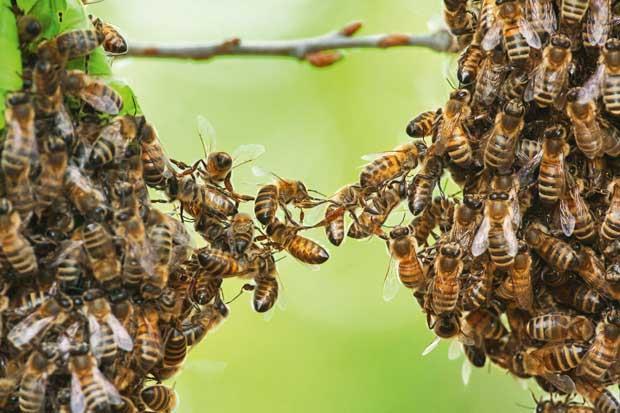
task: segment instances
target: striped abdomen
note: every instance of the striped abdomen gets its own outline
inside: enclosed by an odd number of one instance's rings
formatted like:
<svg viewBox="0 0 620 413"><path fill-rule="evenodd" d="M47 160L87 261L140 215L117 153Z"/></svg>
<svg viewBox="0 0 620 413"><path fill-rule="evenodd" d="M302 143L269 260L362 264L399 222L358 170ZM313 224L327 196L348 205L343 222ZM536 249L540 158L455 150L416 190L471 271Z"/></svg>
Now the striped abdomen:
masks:
<svg viewBox="0 0 620 413"><path fill-rule="evenodd" d="M267 225L273 221L278 207L278 189L276 185L267 185L260 188L255 199L254 211L257 219L262 225Z"/></svg>
<svg viewBox="0 0 620 413"><path fill-rule="evenodd" d="M397 176L401 173L401 169L404 153L389 153L388 155L381 156L365 166L364 167L360 175L360 185L364 188L376 188L385 182Z"/></svg>
<svg viewBox="0 0 620 413"><path fill-rule="evenodd" d="M501 269L506 269L511 267L514 262L514 256L509 255L508 246L501 224L499 225L492 223L492 226L489 232L488 239L489 237L489 244L488 249L491 259L496 266Z"/></svg>
<svg viewBox="0 0 620 413"><path fill-rule="evenodd" d="M418 259L415 255L409 259L399 261L398 266L398 273L401 283L406 287L410 289L416 290L424 286L425 280L425 275L421 264Z"/></svg>
<svg viewBox="0 0 620 413"><path fill-rule="evenodd" d="M183 364L187 354L187 341L185 336L180 331L175 328L173 328L169 334L164 344L163 359L163 367L177 367Z"/></svg>
<svg viewBox="0 0 620 413"><path fill-rule="evenodd" d="M412 137L420 138L422 137L429 136L432 132L433 124L436 118L436 111L427 111L420 114L410 121L406 129L407 134Z"/></svg>
<svg viewBox="0 0 620 413"><path fill-rule="evenodd" d="M161 342L159 338L159 333L156 333L153 328L149 328L146 321L141 316L138 320L138 328L135 340L135 349L136 363L143 373L149 372L159 361L162 357Z"/></svg>
<svg viewBox="0 0 620 413"><path fill-rule="evenodd" d="M597 334L577 372L578 375L581 375L598 382L616 360L620 349L620 328L612 324L604 324L597 327Z"/></svg>
<svg viewBox="0 0 620 413"><path fill-rule="evenodd" d="M578 366L583 359L587 351L587 347L579 344L557 344L555 345L547 346L535 351L540 359L543 363L547 371L556 373L568 371Z"/></svg>
<svg viewBox="0 0 620 413"><path fill-rule="evenodd" d="M620 116L620 74L616 74L606 73L604 78L603 91L603 100L606 111L615 116Z"/></svg>
<svg viewBox="0 0 620 413"><path fill-rule="evenodd" d="M517 25L505 25L503 29L504 41L504 45L511 63L520 64L524 63L529 59L530 51L530 47L521 33Z"/></svg>
<svg viewBox="0 0 620 413"><path fill-rule="evenodd" d="M560 12L562 21L568 24L575 24L581 22L585 15L587 11L589 4L589 0L562 0Z"/></svg>
<svg viewBox="0 0 620 413"><path fill-rule="evenodd" d="M7 232L2 237L1 243L3 252L6 258L17 274L22 275L31 275L38 271L38 266L33 248L25 237L18 232Z"/></svg>
<svg viewBox="0 0 620 413"><path fill-rule="evenodd" d="M472 150L468 140L462 128L457 127L446 143L446 150L449 156L454 163L462 167L466 167L472 162Z"/></svg>
<svg viewBox="0 0 620 413"><path fill-rule="evenodd" d="M515 138L502 133L493 133L490 137L486 145L484 153L484 163L486 167L501 169L511 166L514 158L516 139Z"/></svg>
<svg viewBox="0 0 620 413"><path fill-rule="evenodd" d="M21 175L15 180L6 178L6 188L7 198L10 200L13 207L19 214L23 224L26 224L32 215L35 205L35 199L32 185L27 175Z"/></svg>
<svg viewBox="0 0 620 413"><path fill-rule="evenodd" d="M446 274L437 274L433 282L431 306L436 315L452 312L456 307L458 299L460 287L458 280L455 273L448 273Z"/></svg>
<svg viewBox="0 0 620 413"><path fill-rule="evenodd" d="M19 406L20 412L29 413L37 413L41 411L45 396L45 392L41 392L40 385L41 381L45 382L40 375L33 372L26 372L22 378L20 385L18 396L19 398Z"/></svg>
<svg viewBox="0 0 620 413"><path fill-rule="evenodd" d="M326 218L333 214L337 213L338 215L335 217L330 219L325 227L325 231L328 239L333 245L338 246L341 244L344 239L345 233L345 225L344 212L335 212L340 208L335 205L329 205L326 209L325 216Z"/></svg>
<svg viewBox="0 0 620 413"><path fill-rule="evenodd" d="M566 77L566 71L560 68L558 71L555 71L545 68L542 74L535 83L534 88L534 99L540 107L547 107L552 105L562 91Z"/></svg>
<svg viewBox="0 0 620 413"><path fill-rule="evenodd" d="M260 276L255 279L256 284L253 297L253 306L256 312L265 312L271 309L277 300L279 289L278 283L276 278L269 276Z"/></svg>
<svg viewBox="0 0 620 413"><path fill-rule="evenodd" d="M544 156L540 166L538 188L540 200L546 203L552 204L556 202L562 194L564 186L564 171L555 160L551 162L547 161Z"/></svg>

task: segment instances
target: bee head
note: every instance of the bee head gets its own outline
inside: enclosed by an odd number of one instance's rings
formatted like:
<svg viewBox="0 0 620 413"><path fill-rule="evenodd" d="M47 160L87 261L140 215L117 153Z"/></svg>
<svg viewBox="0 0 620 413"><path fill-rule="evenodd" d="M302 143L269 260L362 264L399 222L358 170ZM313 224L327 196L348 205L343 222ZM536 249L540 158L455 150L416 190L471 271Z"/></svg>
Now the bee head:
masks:
<svg viewBox="0 0 620 413"><path fill-rule="evenodd" d="M552 46L557 47L563 49L570 49L571 45L571 41L570 40L566 35L560 34L557 34L553 35L550 42Z"/></svg>
<svg viewBox="0 0 620 413"><path fill-rule="evenodd" d="M567 132L565 126L561 124L560 124L549 127L545 130L543 136L545 139L556 140L564 140L566 137Z"/></svg>
<svg viewBox="0 0 620 413"><path fill-rule="evenodd" d="M390 231L389 235L390 239L398 239L406 237L410 235L411 233L409 227L405 226L401 227L398 227Z"/></svg>

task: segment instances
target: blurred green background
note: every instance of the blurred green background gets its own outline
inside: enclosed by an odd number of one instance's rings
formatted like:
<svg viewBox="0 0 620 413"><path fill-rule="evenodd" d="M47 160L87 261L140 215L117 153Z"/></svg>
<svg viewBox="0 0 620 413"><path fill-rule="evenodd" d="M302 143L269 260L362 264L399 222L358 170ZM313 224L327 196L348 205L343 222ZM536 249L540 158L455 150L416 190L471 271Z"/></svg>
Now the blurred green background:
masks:
<svg viewBox="0 0 620 413"><path fill-rule="evenodd" d="M251 310L249 294L231 304L231 318L193 352L175 386L181 398L180 412L394 412L462 412L523 411L517 404L533 405L529 395L517 381L496 369L475 370L467 388L460 381L461 361L448 361L446 342L425 358L420 355L433 338L417 305L403 289L392 303L382 301L382 282L389 260L385 246L378 240L366 242L346 241L317 273L288 258L278 264L287 304L285 311L278 309L269 323ZM455 58L416 48L348 51L343 62L321 70L288 58L221 58L203 63L150 59L120 59L113 63L113 71L132 86L147 117L156 124L170 157L194 160L203 154L194 121L199 113L209 118L218 132L218 149L230 151L242 143L262 143L268 150L256 163L282 176L300 178L310 187L329 193L358 178L361 154L383 151L407 139L404 126L416 113L441 106L447 95L446 68ZM425 33L428 21L440 19L441 1L413 0L222 0L200 1L108 0L88 7L95 14L119 26L129 39L173 42L223 39L234 36L250 39L281 39L317 35L340 28L345 23L359 19L366 24L360 34L397 31ZM235 171L235 181L248 191L256 191L248 166ZM226 289L229 297L237 292L240 284L234 282ZM327 244L321 231L311 234Z"/></svg>

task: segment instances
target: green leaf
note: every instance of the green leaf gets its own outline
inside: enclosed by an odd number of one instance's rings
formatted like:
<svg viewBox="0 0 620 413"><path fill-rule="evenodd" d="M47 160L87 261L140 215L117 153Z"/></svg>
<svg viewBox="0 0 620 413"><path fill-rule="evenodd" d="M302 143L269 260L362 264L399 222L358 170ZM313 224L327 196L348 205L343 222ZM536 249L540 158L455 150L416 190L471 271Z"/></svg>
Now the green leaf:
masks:
<svg viewBox="0 0 620 413"><path fill-rule="evenodd" d="M120 94L123 100L123 107L119 115L140 115L143 113L138 103L138 100L132 90L127 83L119 79L111 79L106 82L109 86L113 88L116 92Z"/></svg>
<svg viewBox="0 0 620 413"><path fill-rule="evenodd" d="M84 6L80 0L62 0L65 4L62 22L60 24L60 31L63 32L73 30L93 29L93 27L88 17L88 14Z"/></svg>
<svg viewBox="0 0 620 413"><path fill-rule="evenodd" d="M38 0L17 0L17 4L20 9L26 14L28 14L33 7L37 1Z"/></svg>
<svg viewBox="0 0 620 413"><path fill-rule="evenodd" d="M22 85L21 72L21 55L19 49L19 43L15 16L11 9L11 4L10 0L0 0L0 97L1 101L0 106L0 130L4 128L4 99L7 92L20 89Z"/></svg>

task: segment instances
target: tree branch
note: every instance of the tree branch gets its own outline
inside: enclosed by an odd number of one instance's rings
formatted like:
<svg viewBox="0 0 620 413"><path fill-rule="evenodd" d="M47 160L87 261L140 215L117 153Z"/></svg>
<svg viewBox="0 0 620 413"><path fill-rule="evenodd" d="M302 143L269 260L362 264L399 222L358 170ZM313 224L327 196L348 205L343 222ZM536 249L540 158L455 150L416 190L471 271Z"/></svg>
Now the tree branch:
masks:
<svg viewBox="0 0 620 413"><path fill-rule="evenodd" d="M341 50L356 48L387 48L399 46L406 46L423 47L440 52L453 52L458 49L454 37L446 30L441 30L427 35L414 35L401 33L381 34L353 37L362 26L362 22L354 22L345 26L341 30L316 37L287 40L263 41L243 41L237 37L229 40L196 44L164 44L144 42L130 42L128 53L124 56L190 59L197 60L204 60L219 56L237 56L244 55L292 57L303 61L307 61L314 66L319 67L328 66L340 60L343 56Z"/></svg>

